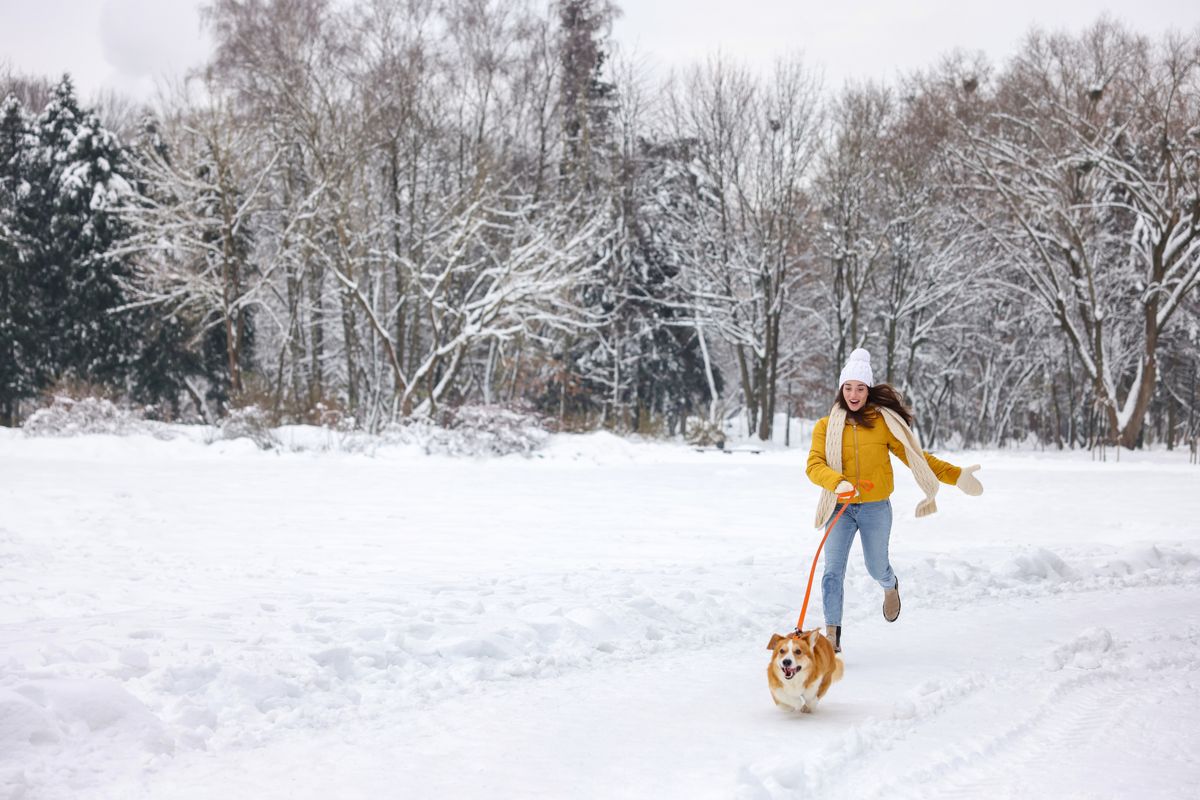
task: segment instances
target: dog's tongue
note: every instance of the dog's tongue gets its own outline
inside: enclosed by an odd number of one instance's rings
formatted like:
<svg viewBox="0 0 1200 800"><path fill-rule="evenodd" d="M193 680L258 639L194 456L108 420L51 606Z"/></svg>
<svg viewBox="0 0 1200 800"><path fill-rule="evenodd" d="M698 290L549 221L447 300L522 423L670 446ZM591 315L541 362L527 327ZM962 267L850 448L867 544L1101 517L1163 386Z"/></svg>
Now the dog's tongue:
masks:
<svg viewBox="0 0 1200 800"><path fill-rule="evenodd" d="M790 668L784 667L783 670L786 678L789 679L793 677L798 670L794 668Z"/></svg>

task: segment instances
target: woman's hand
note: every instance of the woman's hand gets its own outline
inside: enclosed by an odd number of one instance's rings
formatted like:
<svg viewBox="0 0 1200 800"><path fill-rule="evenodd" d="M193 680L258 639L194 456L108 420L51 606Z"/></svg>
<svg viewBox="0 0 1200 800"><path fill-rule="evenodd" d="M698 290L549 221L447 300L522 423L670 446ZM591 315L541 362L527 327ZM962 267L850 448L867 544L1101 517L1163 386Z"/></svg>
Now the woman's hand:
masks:
<svg viewBox="0 0 1200 800"><path fill-rule="evenodd" d="M857 496L859 493L857 489L848 481L843 480L836 486L834 493L840 496L848 493L852 493L852 496Z"/></svg>
<svg viewBox="0 0 1200 800"><path fill-rule="evenodd" d="M977 496L983 494L983 487L979 480L975 477L974 473L980 469L980 465L976 464L962 469L960 476L955 485L966 494L972 496Z"/></svg>

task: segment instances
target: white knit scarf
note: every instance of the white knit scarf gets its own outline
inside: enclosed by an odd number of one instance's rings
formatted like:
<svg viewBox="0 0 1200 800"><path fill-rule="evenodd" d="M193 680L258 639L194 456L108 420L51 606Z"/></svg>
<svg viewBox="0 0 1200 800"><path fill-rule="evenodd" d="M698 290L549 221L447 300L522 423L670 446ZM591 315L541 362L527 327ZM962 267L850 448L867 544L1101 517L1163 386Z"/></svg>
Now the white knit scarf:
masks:
<svg viewBox="0 0 1200 800"><path fill-rule="evenodd" d="M891 433L903 444L908 464L925 496L916 506L916 517L924 517L937 511L935 496L939 487L939 481L928 464L916 435L898 414L887 408L876 405L875 410L880 413ZM838 403L830 412L825 441L827 466L840 474L842 467L842 444L847 412ZM823 488L818 505L815 526L820 529L827 524L837 503L836 494Z"/></svg>

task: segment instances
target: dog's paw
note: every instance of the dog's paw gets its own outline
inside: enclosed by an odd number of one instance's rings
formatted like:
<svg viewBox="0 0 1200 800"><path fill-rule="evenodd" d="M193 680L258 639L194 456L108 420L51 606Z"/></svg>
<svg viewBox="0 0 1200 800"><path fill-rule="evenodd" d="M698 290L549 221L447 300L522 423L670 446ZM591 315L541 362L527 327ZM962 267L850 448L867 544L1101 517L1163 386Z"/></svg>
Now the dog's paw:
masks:
<svg viewBox="0 0 1200 800"><path fill-rule="evenodd" d="M799 709L801 713L809 714L813 712L813 708L806 704Z"/></svg>

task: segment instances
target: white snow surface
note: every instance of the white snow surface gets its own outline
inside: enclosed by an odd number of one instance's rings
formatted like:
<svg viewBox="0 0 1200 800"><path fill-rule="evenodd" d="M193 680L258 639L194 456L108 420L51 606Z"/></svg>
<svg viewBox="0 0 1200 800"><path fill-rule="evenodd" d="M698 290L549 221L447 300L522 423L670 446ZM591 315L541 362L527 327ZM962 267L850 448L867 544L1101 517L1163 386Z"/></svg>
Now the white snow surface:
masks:
<svg viewBox="0 0 1200 800"><path fill-rule="evenodd" d="M557 435L534 457L450 458L394 446L353 453L321 445L324 433L291 428L279 434L290 445L273 452L203 434L34 438L0 428L0 798L662 798L1194 797L1200 778L1200 469L1179 452L1132 453L1101 463L1080 452L940 452L955 464L981 463L985 494L975 499L943 485L937 515L915 520L916 483L898 463L892 560L901 581L903 613L894 625L880 616L881 589L868 578L856 543L847 580L844 674L812 716L783 712L770 701L765 673L769 635L793 629L819 534L809 526L818 491L804 477L806 446L726 453L592 435ZM821 622L819 586L805 627Z"/></svg>

